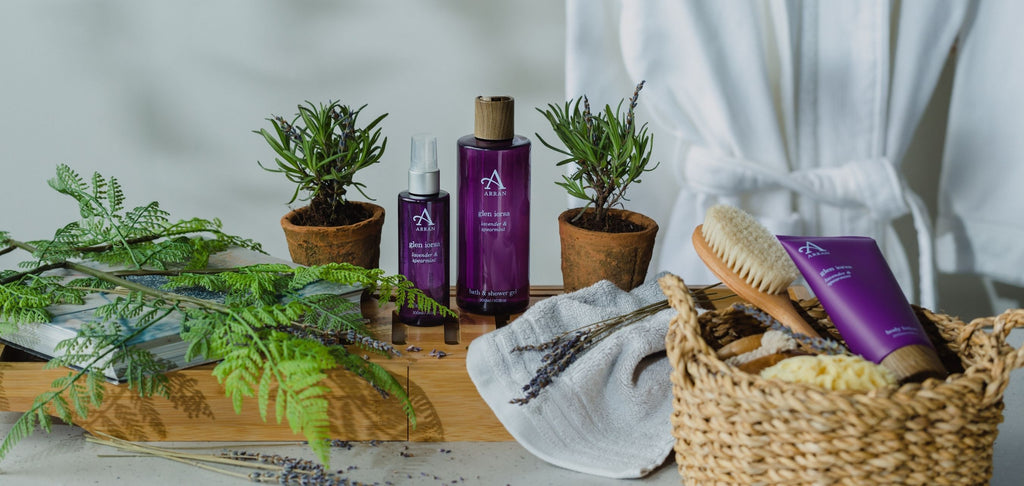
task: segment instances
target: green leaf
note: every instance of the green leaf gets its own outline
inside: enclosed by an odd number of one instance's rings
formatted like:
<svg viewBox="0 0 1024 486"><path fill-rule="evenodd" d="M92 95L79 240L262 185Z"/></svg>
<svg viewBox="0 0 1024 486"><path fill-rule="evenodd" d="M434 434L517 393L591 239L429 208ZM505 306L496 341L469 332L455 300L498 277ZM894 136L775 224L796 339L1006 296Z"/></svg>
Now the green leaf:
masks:
<svg viewBox="0 0 1024 486"><path fill-rule="evenodd" d="M625 112L621 109L626 100L620 101L615 109L608 105L592 114L586 97L580 97L571 103L567 101L564 105L548 104L547 109L537 109L550 125L563 146L555 146L539 134L535 134L544 146L567 157L556 162L557 166L575 165L575 171L554 183L563 188L570 196L587 201L587 207L594 207L599 217L625 199L626 191L631 184L639 182L642 174L654 170L659 164L649 167L652 139L645 124L638 130L633 119L636 102L644 83L640 82L637 86Z"/></svg>

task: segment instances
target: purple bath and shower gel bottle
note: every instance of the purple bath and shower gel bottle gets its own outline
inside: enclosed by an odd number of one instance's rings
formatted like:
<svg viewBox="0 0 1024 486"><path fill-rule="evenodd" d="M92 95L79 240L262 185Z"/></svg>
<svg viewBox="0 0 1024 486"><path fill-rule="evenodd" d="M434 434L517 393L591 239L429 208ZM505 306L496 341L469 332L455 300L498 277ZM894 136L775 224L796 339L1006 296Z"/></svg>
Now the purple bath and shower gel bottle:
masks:
<svg viewBox="0 0 1024 486"><path fill-rule="evenodd" d="M447 307L450 300L449 247L450 196L439 187L439 173L436 154L436 138L421 134L412 136L408 190L400 193L398 197L399 242L398 255L399 273L405 276L419 289L434 300ZM404 324L420 326L442 325L445 317L417 309L414 302L399 310L399 318Z"/></svg>
<svg viewBox="0 0 1024 486"><path fill-rule="evenodd" d="M505 315L524 311L529 303L530 160L530 140L514 133L514 99L506 96L476 97L474 133L458 139L458 237L457 304L463 310L477 314Z"/></svg>

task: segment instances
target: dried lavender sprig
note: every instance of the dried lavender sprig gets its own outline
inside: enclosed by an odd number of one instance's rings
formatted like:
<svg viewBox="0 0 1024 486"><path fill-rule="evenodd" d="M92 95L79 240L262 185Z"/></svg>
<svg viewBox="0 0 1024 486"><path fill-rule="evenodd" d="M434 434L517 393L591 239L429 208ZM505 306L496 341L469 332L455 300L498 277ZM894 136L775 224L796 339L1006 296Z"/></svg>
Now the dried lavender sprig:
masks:
<svg viewBox="0 0 1024 486"><path fill-rule="evenodd" d="M557 336L553 339L539 345L526 345L518 346L512 351L541 350L549 351L541 358L541 365L531 380L523 387L524 397L512 399L510 403L523 405L537 397L542 390L551 384L554 379L585 353L601 341L617 331L668 308L667 301L660 301L640 308L630 313L597 322Z"/></svg>
<svg viewBox="0 0 1024 486"><path fill-rule="evenodd" d="M299 338L315 340L327 346L349 344L355 344L366 349L371 349L386 355L401 356L400 352L392 345L369 336L363 335L354 330L350 329L343 333L339 333L335 331L329 331L299 323L294 323L290 326L281 330Z"/></svg>
<svg viewBox="0 0 1024 486"><path fill-rule="evenodd" d="M851 354L847 348L837 341L830 338L810 337L794 331L783 325L773 317L760 309L747 304L741 304L737 303L732 305L732 309L740 311L749 316L754 318L771 330L779 331L803 345L803 347L819 354L830 355L847 355Z"/></svg>
<svg viewBox="0 0 1024 486"><path fill-rule="evenodd" d="M511 351L548 351L541 359L541 365L529 382L523 387L524 397L511 399L510 403L523 405L536 398L543 389L550 385L553 379L566 369L582 355L606 337L620 330L671 307L666 299L639 308L631 312L587 325L558 335L548 341L536 345L526 344L514 347ZM716 283L703 287L691 289L691 293L700 302L699 307L704 308L712 305L712 301L732 297L732 295L727 295L713 299L708 298L703 292L720 284Z"/></svg>
<svg viewBox="0 0 1024 486"><path fill-rule="evenodd" d="M582 355L606 337L616 332L671 307L666 299L639 308L629 313L600 321L560 334L545 342L538 344L522 344L511 349L516 352L529 351L548 351L541 359L541 365L528 384L523 387L524 397L512 399L510 403L522 405L537 397L542 389L550 385L553 379L566 369ZM732 293L711 299L704 292L720 284L716 283L708 286L691 289L691 293L697 301L700 308L714 307L712 301L733 297Z"/></svg>
<svg viewBox="0 0 1024 486"><path fill-rule="evenodd" d="M320 464L310 460L273 454L234 450L223 452L218 457L251 462L275 467L275 469L268 472L254 472L249 475L250 480L256 482L276 482L283 485L312 486L328 486L358 484L341 475L356 468L351 466L345 470L328 471Z"/></svg>
<svg viewBox="0 0 1024 486"><path fill-rule="evenodd" d="M590 105L588 98L584 94L583 99L584 106L583 117L588 130L590 137L591 144L596 145L598 141L596 132L594 130L594 123Z"/></svg>
<svg viewBox="0 0 1024 486"><path fill-rule="evenodd" d="M631 129L634 123L634 113L635 109L638 104L638 100L639 94L645 84L645 80L643 80L637 84L633 95L630 99L630 104L627 111L627 116L626 125L627 131Z"/></svg>
<svg viewBox="0 0 1024 486"><path fill-rule="evenodd" d="M624 327L670 307L666 299L637 309L629 313L586 325L576 329L568 331L556 336L548 341L536 345L530 344L525 344L514 347L511 351L540 351L550 349L558 345L575 334L589 329L600 328L607 330L613 330L619 327Z"/></svg>
<svg viewBox="0 0 1024 486"><path fill-rule="evenodd" d="M244 478L257 482L276 482L280 484L306 486L330 486L351 484L348 479L337 474L324 471L323 467L308 460L278 457L276 462L263 460L262 455L237 451L230 455L217 454L213 455L188 453L125 441L105 434L97 434L103 436L86 435L87 441L102 444L125 451L151 455L186 464L233 477ZM210 464L260 469L249 474L243 474Z"/></svg>
<svg viewBox="0 0 1024 486"><path fill-rule="evenodd" d="M348 341L367 348L379 351L384 354L391 354L395 356L401 356L401 353L391 344L358 333L354 330L350 329L346 333L346 338Z"/></svg>
<svg viewBox="0 0 1024 486"><path fill-rule="evenodd" d="M435 347L429 354L429 356L439 359L443 358L449 354L444 351L438 350Z"/></svg>

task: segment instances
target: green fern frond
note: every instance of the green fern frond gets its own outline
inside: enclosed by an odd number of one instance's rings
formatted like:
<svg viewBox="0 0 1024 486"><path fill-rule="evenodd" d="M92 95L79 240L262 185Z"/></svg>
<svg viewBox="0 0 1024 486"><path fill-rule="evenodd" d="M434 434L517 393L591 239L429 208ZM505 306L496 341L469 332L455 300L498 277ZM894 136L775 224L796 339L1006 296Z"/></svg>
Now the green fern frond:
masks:
<svg viewBox="0 0 1024 486"><path fill-rule="evenodd" d="M86 392L90 399L90 403L93 408L99 408L102 404L105 393L105 381L103 373L88 373L86 376Z"/></svg>
<svg viewBox="0 0 1024 486"><path fill-rule="evenodd" d="M37 249L32 255L38 261L32 262L22 262L19 266L23 268L37 266L44 262L54 262L77 258L80 253L75 247L81 242L88 244L89 240L86 233L76 221L61 227L56 231L52 240L31 241L27 243Z"/></svg>
<svg viewBox="0 0 1024 486"><path fill-rule="evenodd" d="M212 373L224 387L226 393L231 399L236 413L240 413L242 409L243 398L253 397L255 392L253 385L256 381L256 373L262 371L263 358L256 350L247 346L238 346L227 353L221 361L215 367ZM261 417L266 420L263 409L261 407Z"/></svg>
<svg viewBox="0 0 1024 486"><path fill-rule="evenodd" d="M61 420L67 423L71 423L73 419L72 409L67 400L63 395L57 394L50 400L49 405L52 414Z"/></svg>
<svg viewBox="0 0 1024 486"><path fill-rule="evenodd" d="M24 308L43 308L53 303L53 297L46 292L32 286L15 284L0 287L0 298L5 298L14 304Z"/></svg>
<svg viewBox="0 0 1024 486"><path fill-rule="evenodd" d="M94 313L96 317L104 321L111 320L118 318L130 319L134 319L141 315L149 306L146 301L145 295L140 292L131 292L126 296L119 296L109 303L98 307Z"/></svg>
<svg viewBox="0 0 1024 486"><path fill-rule="evenodd" d="M88 258L110 264L122 264L135 268L150 267L163 270L168 264L186 263L187 268L202 268L208 260L209 254L232 245L263 251L257 242L223 233L221 221L195 218L171 224L166 213L156 201L125 211L125 194L120 184L114 177L106 178L96 172L89 183L65 164L57 167L57 176L49 181L50 186L59 192L70 196L78 202L81 220L69 224L56 232L52 240L35 244L39 251L35 256L41 261L54 261L76 258L85 250ZM212 234L214 243L201 243L198 237L187 243L178 238L198 234Z"/></svg>
<svg viewBox="0 0 1024 486"><path fill-rule="evenodd" d="M22 279L0 286L0 320L13 324L25 324L47 322L52 318L46 307L54 303L54 296L45 289L25 284L26 279Z"/></svg>
<svg viewBox="0 0 1024 486"><path fill-rule="evenodd" d="M81 383L76 382L68 388L68 394L73 408L76 415L84 418L88 416L89 411L93 398L88 395L88 389L86 385Z"/></svg>
<svg viewBox="0 0 1024 486"><path fill-rule="evenodd" d="M190 261L195 251L188 238L164 240L158 242L140 246L134 249L141 266L150 266L162 270L166 269L171 264L178 264Z"/></svg>
<svg viewBox="0 0 1024 486"><path fill-rule="evenodd" d="M172 367L173 363L158 358L147 350L128 347L117 350L110 361L110 365L116 367L123 364L123 376L129 388L138 392L140 396L146 397L156 395L168 398L170 397L169 381L164 371Z"/></svg>
<svg viewBox="0 0 1024 486"><path fill-rule="evenodd" d="M189 239L189 243L192 249L190 256L184 267L185 270L195 270L207 268L210 256L216 253L224 251L232 246L229 242L217 239L205 239L196 237Z"/></svg>
<svg viewBox="0 0 1024 486"><path fill-rule="evenodd" d="M65 285L61 283L61 278L54 276L48 277L44 276L30 275L29 278L33 281L33 285L48 294L53 304L83 305L85 301L86 291L71 285Z"/></svg>
<svg viewBox="0 0 1024 486"><path fill-rule="evenodd" d="M123 205L125 198L121 185L115 178L111 177L109 180L109 187L106 193L106 198L108 203L107 207L110 213L118 213L124 209L124 205Z"/></svg>
<svg viewBox="0 0 1024 486"><path fill-rule="evenodd" d="M393 397L398 399L404 412L412 427L416 428L416 416L411 401L405 388L396 378L379 365L348 352L342 348L336 348L332 351L340 365L365 380L386 398Z"/></svg>
<svg viewBox="0 0 1024 486"><path fill-rule="evenodd" d="M269 327L275 327L288 324L291 322L278 322L277 316L263 308L247 307L233 309L233 313L237 319L251 330L256 330Z"/></svg>
<svg viewBox="0 0 1024 486"><path fill-rule="evenodd" d="M290 288L293 290L297 290L313 282L321 280L345 285L362 284L371 288L377 285L384 275L383 269L367 269L346 263L329 263L323 265L295 268Z"/></svg>
<svg viewBox="0 0 1024 486"><path fill-rule="evenodd" d="M386 276L382 269L366 269L346 263L329 263L323 265L295 268L290 288L296 290L316 281L321 280L344 285L358 284L378 293L380 302L394 301L398 307L407 307L414 302L422 311L452 317L456 317L455 313L448 308L439 304L431 299L413 285L408 279L401 275Z"/></svg>
<svg viewBox="0 0 1024 486"><path fill-rule="evenodd" d="M130 238L138 237L153 234L159 234L168 224L168 219L169 213L160 209L158 201L154 201L142 206L136 207L124 214L120 231L126 236Z"/></svg>
<svg viewBox="0 0 1024 486"><path fill-rule="evenodd" d="M326 331L339 331L351 329L362 334L368 334L362 315L357 312L359 305L340 295L328 294L319 294L307 297L303 301L309 309L305 317L305 323Z"/></svg>
<svg viewBox="0 0 1024 486"><path fill-rule="evenodd" d="M31 435L38 428L48 433L52 431L52 415L68 423L73 423L74 414L81 412L88 413L88 402L99 404L102 400L102 386L91 385L88 378L86 386L78 385L81 378L90 374L83 371L71 371L66 375L55 379L51 384L51 389L37 396L29 410L22 414L9 431L0 445L0 458L5 457L16 444ZM65 393L70 393L72 404L68 403ZM86 414L79 414L84 419Z"/></svg>
<svg viewBox="0 0 1024 486"><path fill-rule="evenodd" d="M11 243L32 253L36 261L24 264L29 272L4 272L0 295L0 331L17 328L19 321L47 321L46 305L76 302L88 292L107 290L114 283L131 291L94 311L97 321L84 325L76 339L60 344L61 357L46 363L46 367L70 366L80 368L54 381L52 390L40 395L19 426L0 446L0 459L14 443L38 428L49 430L51 414L70 420L102 405L105 390L102 370L112 365L123 371L130 388L144 396L169 393L162 365L151 353L130 347L131 338L175 311L182 314L181 338L188 344L187 360L200 356L222 358L212 371L239 412L245 399L255 397L264 421L273 406L276 420L287 420L292 430L303 434L322 462L326 463L329 425L327 375L340 366L362 378L383 395L397 397L413 425L415 418L405 387L381 366L349 353L346 344L389 355L388 344L375 340L358 310L358 305L337 294L310 295L308 285L318 281L357 286L379 293L380 299L455 315L431 300L402 276L386 276L382 270L339 264L295 268L278 264L257 265L209 274L187 274L170 278L169 287L196 286L225 294L225 303L205 301L148 288L73 263L79 259L130 267L201 269L208 263L210 255L235 245L260 251L259 243L223 233L220 220L189 219L172 223L156 202L126 210L124 190L116 179L95 174L87 181L66 166L60 166L49 185L77 200L81 219L57 229L53 238L28 245L10 239ZM42 271L44 264L67 267L99 278L81 279L65 284L54 278L33 276L12 281L12 277ZM0 241L7 242L10 236L0 231Z"/></svg>
<svg viewBox="0 0 1024 486"><path fill-rule="evenodd" d="M286 276L282 275L282 271L291 271L290 267L284 265L266 264L239 268L234 271L226 271L213 274L186 274L170 277L168 283L165 288L171 289L181 287L199 287L212 291L226 293L225 300L226 305L239 307L253 305L267 305L277 303L287 284Z"/></svg>
<svg viewBox="0 0 1024 486"><path fill-rule="evenodd" d="M279 299L281 292L288 283L278 274L255 269L242 268L237 272L225 272L218 274L218 278L223 278L226 286L242 291L229 293L232 303L244 305L276 303Z"/></svg>
<svg viewBox="0 0 1024 486"><path fill-rule="evenodd" d="M182 288L196 287L205 289L212 292L226 292L228 288L224 280L217 274L184 273L179 275L169 277L167 283L162 288L170 290Z"/></svg>
<svg viewBox="0 0 1024 486"><path fill-rule="evenodd" d="M222 314L194 311L185 314L182 324L181 338L188 346L184 358L186 362L190 362L200 356L213 360L220 358L220 353L213 351L223 349L225 341L219 340L213 331L222 321Z"/></svg>
<svg viewBox="0 0 1024 486"><path fill-rule="evenodd" d="M77 193L88 191L88 186L78 173L65 164L59 164L56 169L56 177L48 180L48 185L59 192L70 195Z"/></svg>
<svg viewBox="0 0 1024 486"><path fill-rule="evenodd" d="M19 442L32 435L38 427L49 432L52 426L52 419L44 410L40 410L40 413L25 413L20 416L11 427L0 445L0 457L5 457Z"/></svg>

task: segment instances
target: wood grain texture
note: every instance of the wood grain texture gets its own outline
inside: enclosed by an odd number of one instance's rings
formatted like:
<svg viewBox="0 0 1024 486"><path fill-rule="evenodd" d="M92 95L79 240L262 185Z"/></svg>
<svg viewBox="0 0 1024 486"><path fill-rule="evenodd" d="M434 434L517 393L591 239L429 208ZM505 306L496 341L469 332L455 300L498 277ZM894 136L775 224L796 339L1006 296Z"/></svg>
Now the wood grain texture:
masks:
<svg viewBox="0 0 1024 486"><path fill-rule="evenodd" d="M395 398L384 399L363 380L344 370L329 372L331 437L343 440L508 441L512 439L476 391L466 371L465 354L472 340L496 328L496 321L507 322L517 316L486 316L462 313L457 330L458 343L445 343L443 327L415 327L398 324L404 332L405 344L395 346L403 355L389 359L374 355L370 359L384 367L405 385L417 416L417 426L412 428ZM168 373L172 390L170 399L155 397L143 398L123 385L106 384L104 406L73 422L89 432L101 432L134 441L302 441L304 437L293 432L286 422L277 423L273 402L268 409L266 422L261 418L256 399L245 399L239 414L212 373L213 364ZM49 390L52 380L66 375L67 369L45 370L42 362L8 361L17 352L0 353L0 411L24 412L29 409L37 396ZM370 319L369 327L375 338L391 343L393 305L378 306L375 300L362 302L363 314ZM537 287L533 302L562 292L557 287ZM406 351L409 346L419 347L420 351ZM446 354L439 359L434 351Z"/></svg>
<svg viewBox="0 0 1024 486"><path fill-rule="evenodd" d="M352 440L473 441L488 442L513 440L477 392L466 370L465 356L472 340L496 328L496 323L508 322L518 316L484 316L464 312L460 314L456 343L445 343L445 327L413 327L393 322L393 304L378 307L374 300L362 302L363 314L370 319L368 325L375 338L388 342L396 328L400 328L405 342L395 346L403 355L395 358L371 357L405 384L417 416L416 428L411 427L395 398L384 399L363 380L342 369L329 373L332 439ZM158 397L142 398L122 385L106 384L105 406L74 422L87 431L100 432L135 441L302 441L303 437L292 432L287 423L277 423L272 402L265 422L261 417L255 399L245 399L241 412L237 414L223 388L211 374L214 365L210 364L169 373L172 390L171 399ZM29 408L37 396L48 390L53 380L66 374L66 369L45 370L42 362L9 361L15 353L0 354L0 411L23 412ZM531 303L562 293L561 287L544 286L531 289ZM720 307L735 301L720 287L702 292Z"/></svg>

